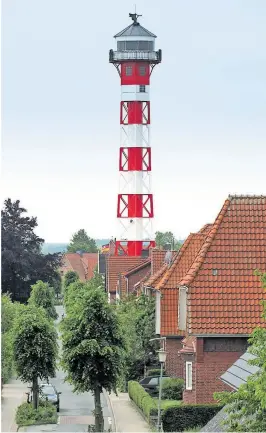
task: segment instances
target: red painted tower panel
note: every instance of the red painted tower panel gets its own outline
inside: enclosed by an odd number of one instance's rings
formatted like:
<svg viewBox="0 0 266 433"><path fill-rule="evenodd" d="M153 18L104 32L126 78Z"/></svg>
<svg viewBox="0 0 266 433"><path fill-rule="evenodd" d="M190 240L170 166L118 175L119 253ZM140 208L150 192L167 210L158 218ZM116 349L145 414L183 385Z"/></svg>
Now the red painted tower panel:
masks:
<svg viewBox="0 0 266 433"><path fill-rule="evenodd" d="M149 94L151 73L156 64L161 63L161 50L155 51L154 45L156 36L138 23L138 14L129 14L134 22L116 35L117 51L110 50L109 61L114 64L121 78L121 98L120 111L121 143L119 155L120 189L117 200L117 215L122 231L116 239L116 254L120 255L137 256L146 255L145 250L155 246L152 224L154 215L153 202L153 196L150 185L151 169L151 151L149 138L150 112L150 101Z"/></svg>

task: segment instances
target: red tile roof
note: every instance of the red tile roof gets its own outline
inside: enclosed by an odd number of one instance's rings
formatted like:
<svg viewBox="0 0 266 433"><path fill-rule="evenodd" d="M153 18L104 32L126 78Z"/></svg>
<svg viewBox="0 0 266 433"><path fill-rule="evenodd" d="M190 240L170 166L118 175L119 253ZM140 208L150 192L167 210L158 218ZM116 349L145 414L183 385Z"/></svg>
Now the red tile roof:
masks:
<svg viewBox="0 0 266 433"><path fill-rule="evenodd" d="M160 290L162 294L161 305L161 335L184 335L184 331L178 331L178 297L179 299L178 285L180 280L186 273L189 269L206 238L208 231L206 228L197 234L190 234L182 246L179 252L175 255L171 266L165 265L158 271L156 280L152 285L155 289Z"/></svg>
<svg viewBox="0 0 266 433"><path fill-rule="evenodd" d="M134 267L139 265L148 260L145 258L137 257L123 256L108 256L106 262L106 272L107 290L111 293L115 293L119 276L122 272L126 272Z"/></svg>
<svg viewBox="0 0 266 433"><path fill-rule="evenodd" d="M77 272L81 281L85 281L91 279L93 276L93 272L97 265L98 261L98 253L83 253L82 256L77 253L66 253L63 258L61 270L65 273L70 270Z"/></svg>
<svg viewBox="0 0 266 433"><path fill-rule="evenodd" d="M152 265L151 274L153 275L163 266L166 253L166 251L155 248L153 248L150 253L151 255L151 261Z"/></svg>
<svg viewBox="0 0 266 433"><path fill-rule="evenodd" d="M189 287L188 300L188 333L199 334L250 334L257 325L265 326L265 320L261 319L262 307L260 301L266 298L266 294L263 290L260 280L254 273L255 268L266 272L266 196L229 196L221 210L215 222L190 269L180 281L179 285L185 285Z"/></svg>
<svg viewBox="0 0 266 433"><path fill-rule="evenodd" d="M128 270L124 272L123 273L124 276L127 277L133 274L146 267L148 268L149 267L150 269L151 259L149 258L147 259L141 263L134 266Z"/></svg>

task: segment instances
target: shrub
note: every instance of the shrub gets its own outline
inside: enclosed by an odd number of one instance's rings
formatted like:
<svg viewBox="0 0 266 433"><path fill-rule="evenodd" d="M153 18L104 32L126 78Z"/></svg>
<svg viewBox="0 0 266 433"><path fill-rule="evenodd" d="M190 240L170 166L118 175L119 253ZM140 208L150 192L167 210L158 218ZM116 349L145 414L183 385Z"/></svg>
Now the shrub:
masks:
<svg viewBox="0 0 266 433"><path fill-rule="evenodd" d="M184 385L184 381L183 379L175 378L170 378L168 379L163 379L162 384L162 399L169 400L182 400L182 394Z"/></svg>
<svg viewBox="0 0 266 433"><path fill-rule="evenodd" d="M17 408L16 415L16 422L18 426L26 426L36 424L52 424L57 423L57 414L55 406L48 402L40 400L38 409L33 409L32 404L27 402L22 404Z"/></svg>
<svg viewBox="0 0 266 433"><path fill-rule="evenodd" d="M151 369L147 372L147 376L160 376L160 369L158 368L153 368L155 369ZM165 370L163 370L163 375L165 375Z"/></svg>
<svg viewBox="0 0 266 433"><path fill-rule="evenodd" d="M154 407L156 410L156 403L152 397L147 393L139 383L134 381L130 381L129 383L128 381L128 392L130 397L139 408L144 414L148 421L149 421L151 411Z"/></svg>
<svg viewBox="0 0 266 433"><path fill-rule="evenodd" d="M178 431L181 432L201 426L202 427L207 424L209 420L215 416L218 411L222 409L223 406L218 404L212 404L200 405L195 404L191 405L181 405L174 407L170 407L164 410L162 417L163 428L164 432L174 432Z"/></svg>

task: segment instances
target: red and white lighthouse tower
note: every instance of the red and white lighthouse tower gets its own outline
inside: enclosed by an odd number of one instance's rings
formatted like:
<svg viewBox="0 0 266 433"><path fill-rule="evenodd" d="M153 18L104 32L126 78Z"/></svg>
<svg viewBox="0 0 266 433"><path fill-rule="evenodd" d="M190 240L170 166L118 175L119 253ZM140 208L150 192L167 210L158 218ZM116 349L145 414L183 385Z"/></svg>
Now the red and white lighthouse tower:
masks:
<svg viewBox="0 0 266 433"><path fill-rule="evenodd" d="M114 36L117 43L117 51L109 50L109 62L114 64L121 79L121 89L120 122L121 132L119 156L120 187L117 204L117 216L121 230L120 235L116 238L115 255L142 256L151 247L155 246L152 224L154 215L153 196L151 189L151 167L150 126L150 77L155 65L161 62L161 50L155 51L155 35L140 25L138 21L139 14L128 14L133 21L133 23Z"/></svg>

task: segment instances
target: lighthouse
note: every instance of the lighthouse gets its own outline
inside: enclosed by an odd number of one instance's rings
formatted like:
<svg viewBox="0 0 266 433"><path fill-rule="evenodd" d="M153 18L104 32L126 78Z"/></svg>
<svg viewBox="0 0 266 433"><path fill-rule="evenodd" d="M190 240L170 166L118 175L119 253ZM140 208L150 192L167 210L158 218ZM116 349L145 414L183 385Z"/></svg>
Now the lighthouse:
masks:
<svg viewBox="0 0 266 433"><path fill-rule="evenodd" d="M119 177L119 188L117 200L117 217L120 229L115 241L115 254L120 255L140 257L148 255L149 248L154 247L155 243L153 231L154 206L151 185L151 156L150 133L151 116L150 95L150 77L155 66L161 62L162 55L161 50L155 51L155 35L141 25L138 20L141 15L129 13L129 17L134 21L127 27L115 35L116 45L116 50L109 50L109 62L115 66L120 78L121 87L120 120Z"/></svg>

